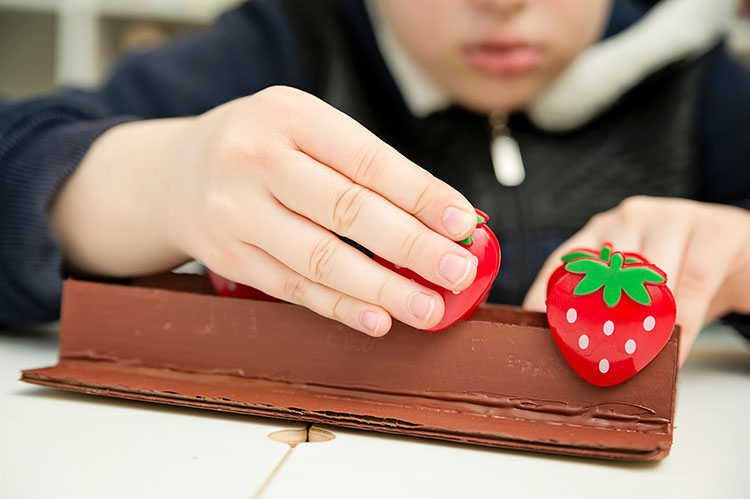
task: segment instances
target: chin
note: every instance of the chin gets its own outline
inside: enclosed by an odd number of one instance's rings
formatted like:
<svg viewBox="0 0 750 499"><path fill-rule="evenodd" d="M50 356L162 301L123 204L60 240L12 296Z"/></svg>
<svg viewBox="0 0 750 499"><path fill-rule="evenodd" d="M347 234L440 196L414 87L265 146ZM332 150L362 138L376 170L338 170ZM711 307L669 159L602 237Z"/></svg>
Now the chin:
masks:
<svg viewBox="0 0 750 499"><path fill-rule="evenodd" d="M466 108L479 113L489 113L495 111L515 112L522 110L540 93L544 86L539 77L530 76L503 80L473 77L469 81L461 82L454 87L453 96L456 102Z"/></svg>
<svg viewBox="0 0 750 499"><path fill-rule="evenodd" d="M494 111L514 112L523 110L534 97L530 94L512 94L508 92L498 91L494 91L491 93L476 94L468 93L464 95L457 95L455 98L460 105L472 111L484 114L488 114Z"/></svg>

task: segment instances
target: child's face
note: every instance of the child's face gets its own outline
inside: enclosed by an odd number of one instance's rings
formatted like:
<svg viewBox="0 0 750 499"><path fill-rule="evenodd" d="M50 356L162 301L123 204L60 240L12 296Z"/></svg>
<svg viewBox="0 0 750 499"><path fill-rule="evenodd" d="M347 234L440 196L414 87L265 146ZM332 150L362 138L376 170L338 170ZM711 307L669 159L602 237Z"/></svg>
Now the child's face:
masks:
<svg viewBox="0 0 750 499"><path fill-rule="evenodd" d="M471 109L482 112L497 110L511 111L521 109L564 69L581 51L598 39L604 27L609 11L610 0L380 0L387 19L401 43L417 65L457 102Z"/></svg>

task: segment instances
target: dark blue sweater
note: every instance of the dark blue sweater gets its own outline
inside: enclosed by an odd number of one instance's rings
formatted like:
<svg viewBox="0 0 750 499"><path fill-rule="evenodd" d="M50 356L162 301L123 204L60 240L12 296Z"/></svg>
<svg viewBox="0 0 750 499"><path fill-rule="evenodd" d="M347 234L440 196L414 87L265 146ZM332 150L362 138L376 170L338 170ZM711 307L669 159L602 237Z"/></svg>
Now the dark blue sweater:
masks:
<svg viewBox="0 0 750 499"><path fill-rule="evenodd" d="M251 94L271 85L288 85L308 90L310 77L308 53L285 9L274 0L253 0L222 16L214 28L153 51L131 55L119 64L105 85L96 90L67 89L51 95L13 103L0 101L0 323L44 321L58 318L61 289L62 256L48 228L46 209L58 186L82 159L90 145L107 129L125 121L196 115L235 98ZM695 132L700 180L700 200L750 205L750 73L727 55L720 45L706 56L695 106L697 115ZM359 40L359 56L386 85L386 93L394 94L388 105L404 106L378 51L361 0L334 0L341 13L340 20ZM645 11L636 1L616 1L605 37L617 33L639 19ZM531 276L540 267L548 251L561 242L563 234L537 245L527 266ZM746 318L733 317L739 327ZM508 254L512 254L512 241L509 237Z"/></svg>

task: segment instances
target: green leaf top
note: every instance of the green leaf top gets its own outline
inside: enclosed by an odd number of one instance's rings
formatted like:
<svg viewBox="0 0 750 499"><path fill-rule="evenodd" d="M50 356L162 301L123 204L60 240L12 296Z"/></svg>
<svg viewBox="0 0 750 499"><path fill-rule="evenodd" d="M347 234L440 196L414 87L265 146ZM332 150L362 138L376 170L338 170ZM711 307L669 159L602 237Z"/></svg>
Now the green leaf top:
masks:
<svg viewBox="0 0 750 499"><path fill-rule="evenodd" d="M460 244L468 246L473 242L473 231L472 234L463 240L459 241L459 245ZM486 219L481 216L482 215L477 214L477 225L479 225L486 222Z"/></svg>
<svg viewBox="0 0 750 499"><path fill-rule="evenodd" d="M576 250L569 253L565 255L561 258L564 263L567 263L580 258L598 258L598 255L591 251L582 249L580 250Z"/></svg>
<svg viewBox="0 0 750 499"><path fill-rule="evenodd" d="M590 294L603 287L603 298L608 307L615 307L619 302L623 291L636 302L643 305L651 305L651 298L645 287L645 283L662 284L666 282L666 276L655 267L651 265L642 263L629 265L623 268L624 258L622 253L616 252L611 255L609 262L602 261L595 258L581 258L567 263L565 269L572 273L585 274L583 278L575 287L573 294L578 296Z"/></svg>
<svg viewBox="0 0 750 499"><path fill-rule="evenodd" d="M587 249L578 249L564 255L561 258L564 263L567 263L579 258L597 258L606 262L610 260L612 249L612 243L605 243L602 247L598 256L594 251ZM640 263L642 260L633 256L627 256L625 259L625 263Z"/></svg>
<svg viewBox="0 0 750 499"><path fill-rule="evenodd" d="M472 234L463 240L459 241L459 244L466 245L466 246L470 245L473 241L473 232Z"/></svg>

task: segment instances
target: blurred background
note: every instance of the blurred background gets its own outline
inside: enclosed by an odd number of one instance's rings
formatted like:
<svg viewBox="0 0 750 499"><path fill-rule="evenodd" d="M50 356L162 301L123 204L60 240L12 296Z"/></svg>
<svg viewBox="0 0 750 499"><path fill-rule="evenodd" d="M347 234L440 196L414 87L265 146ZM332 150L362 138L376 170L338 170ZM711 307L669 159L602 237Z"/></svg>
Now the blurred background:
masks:
<svg viewBox="0 0 750 499"><path fill-rule="evenodd" d="M239 0L0 0L0 95L18 97L34 94L51 89L58 85L92 85L98 83L120 56L127 51L147 48L164 43L170 39L190 31L202 29L211 24L221 12L241 2Z"/></svg>
<svg viewBox="0 0 750 499"><path fill-rule="evenodd" d="M204 29L223 11L242 0L0 0L0 95L8 97L21 97L49 90L58 85L96 85L122 53L158 45L192 30ZM750 0L737 0L737 7L728 27L728 44L741 60L750 65Z"/></svg>

